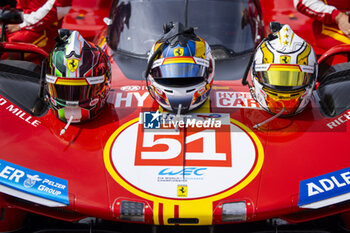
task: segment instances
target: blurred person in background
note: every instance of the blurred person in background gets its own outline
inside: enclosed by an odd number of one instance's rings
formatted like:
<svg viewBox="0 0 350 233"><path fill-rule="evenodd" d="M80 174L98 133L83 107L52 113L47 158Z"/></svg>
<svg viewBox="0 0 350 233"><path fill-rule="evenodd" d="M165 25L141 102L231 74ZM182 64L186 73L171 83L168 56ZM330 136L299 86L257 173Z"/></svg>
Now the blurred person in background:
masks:
<svg viewBox="0 0 350 233"><path fill-rule="evenodd" d="M6 7L15 8L16 6L16 2L17 4L16 0L1 0L0 5L0 7Z"/></svg>
<svg viewBox="0 0 350 233"><path fill-rule="evenodd" d="M34 44L42 48L48 52L52 50L56 43L55 39L58 35L58 29L62 27L63 18L68 13L70 9L72 4L72 0L17 0L17 4L16 8L23 10L24 15L24 19L23 23L19 24L12 24L7 26L8 36L8 42L22 42Z"/></svg>
<svg viewBox="0 0 350 233"><path fill-rule="evenodd" d="M336 45L341 44L350 44L350 24L349 20L350 6L350 0L293 0L295 8L301 13L310 17L314 20L313 27L313 31L316 42L318 46L326 50Z"/></svg>

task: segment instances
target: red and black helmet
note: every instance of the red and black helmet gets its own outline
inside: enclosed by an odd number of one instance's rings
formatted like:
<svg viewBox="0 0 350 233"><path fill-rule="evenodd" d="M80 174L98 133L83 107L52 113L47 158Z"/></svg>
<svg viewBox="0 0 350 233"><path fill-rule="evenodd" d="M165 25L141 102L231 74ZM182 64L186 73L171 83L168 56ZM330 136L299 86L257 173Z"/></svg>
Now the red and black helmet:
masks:
<svg viewBox="0 0 350 233"><path fill-rule="evenodd" d="M71 118L71 122L76 123L85 121L97 116L104 106L110 87L111 70L109 61L107 55L97 46L87 41L76 31L69 31L59 32L61 40L50 54L47 66L46 78L46 82L50 98L50 104L53 111L58 118L66 123Z"/></svg>

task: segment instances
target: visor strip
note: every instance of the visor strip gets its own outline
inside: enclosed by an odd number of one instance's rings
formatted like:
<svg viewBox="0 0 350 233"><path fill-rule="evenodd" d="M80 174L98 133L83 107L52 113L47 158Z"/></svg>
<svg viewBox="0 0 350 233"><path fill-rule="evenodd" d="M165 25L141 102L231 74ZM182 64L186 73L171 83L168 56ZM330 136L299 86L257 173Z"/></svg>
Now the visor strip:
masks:
<svg viewBox="0 0 350 233"><path fill-rule="evenodd" d="M46 82L48 83L60 85L74 86L78 86L91 85L96 84L103 83L105 79L105 77L104 75L100 76L85 78L75 78L57 77L49 75L46 75Z"/></svg>
<svg viewBox="0 0 350 233"><path fill-rule="evenodd" d="M163 65L179 63L197 64L200 65L207 67L209 67L209 61L206 59L195 57L171 57L169 58L165 58L157 59L153 64L152 69L159 66Z"/></svg>

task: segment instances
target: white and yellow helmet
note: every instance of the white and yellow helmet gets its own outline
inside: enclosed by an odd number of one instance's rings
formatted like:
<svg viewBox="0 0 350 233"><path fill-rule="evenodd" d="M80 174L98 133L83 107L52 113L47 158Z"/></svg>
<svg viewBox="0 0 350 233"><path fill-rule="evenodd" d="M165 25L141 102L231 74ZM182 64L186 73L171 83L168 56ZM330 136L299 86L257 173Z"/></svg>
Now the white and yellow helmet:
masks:
<svg viewBox="0 0 350 233"><path fill-rule="evenodd" d="M293 115L301 112L309 102L316 80L318 67L316 57L313 48L304 40L295 34L288 25L284 25L279 31L275 32L272 38L263 41L258 47L255 54L251 69L253 82L253 86L252 95L264 109L272 114L280 113L285 116Z"/></svg>

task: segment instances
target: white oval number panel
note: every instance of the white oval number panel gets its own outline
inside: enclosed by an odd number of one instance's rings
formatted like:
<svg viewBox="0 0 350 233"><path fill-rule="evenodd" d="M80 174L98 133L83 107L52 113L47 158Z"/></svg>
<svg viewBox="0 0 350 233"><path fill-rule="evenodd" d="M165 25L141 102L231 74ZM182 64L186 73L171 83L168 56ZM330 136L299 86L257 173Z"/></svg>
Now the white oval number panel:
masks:
<svg viewBox="0 0 350 233"><path fill-rule="evenodd" d="M220 128L199 128L188 130L181 129L177 131L169 129L146 129L138 122L131 124L117 135L110 149L110 160L118 175L122 179L140 191L156 196L165 198L186 199L202 198L221 193L232 188L245 180L256 166L259 154L256 142L257 138L253 139L250 134L232 121Z"/></svg>

